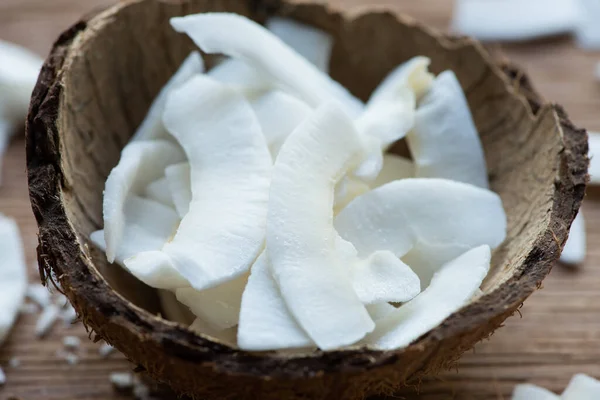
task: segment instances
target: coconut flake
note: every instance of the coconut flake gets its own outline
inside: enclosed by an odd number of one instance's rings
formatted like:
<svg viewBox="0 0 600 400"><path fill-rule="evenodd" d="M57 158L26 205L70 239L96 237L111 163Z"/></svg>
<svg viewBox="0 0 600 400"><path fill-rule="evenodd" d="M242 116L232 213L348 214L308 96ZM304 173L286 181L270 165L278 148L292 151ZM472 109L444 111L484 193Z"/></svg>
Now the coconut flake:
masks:
<svg viewBox="0 0 600 400"><path fill-rule="evenodd" d="M133 389L134 383L134 378L132 374L128 372L122 373L110 373L109 379L112 385L118 390L124 391Z"/></svg>
<svg viewBox="0 0 600 400"><path fill-rule="evenodd" d="M44 286L38 283L33 284L28 284L26 291L26 296L37 304L43 309L51 303L51 295L48 289Z"/></svg>
<svg viewBox="0 0 600 400"><path fill-rule="evenodd" d="M70 325L75 322L77 318L77 314L74 308L69 304L61 311L60 316L60 317L65 324L66 326Z"/></svg>
<svg viewBox="0 0 600 400"><path fill-rule="evenodd" d="M60 308L54 304L50 304L44 309L38 318L36 322L35 333L37 337L44 337L50 330L54 324L60 312Z"/></svg>
<svg viewBox="0 0 600 400"><path fill-rule="evenodd" d="M251 105L257 117L270 150L273 159L275 159L283 143L296 127L311 113L312 109L305 103L301 100L289 94L279 90L269 90L265 91L256 91L247 95Z"/></svg>
<svg viewBox="0 0 600 400"><path fill-rule="evenodd" d="M189 325L194 319L194 317L188 309L182 304L178 301L174 293L166 290L159 290L158 293L161 306L162 315L164 318L174 322L180 323L185 325Z"/></svg>
<svg viewBox="0 0 600 400"><path fill-rule="evenodd" d="M227 58L206 73L208 76L218 81L235 87L238 89L262 90L273 87L273 83L256 68L239 59L233 58Z"/></svg>
<svg viewBox="0 0 600 400"><path fill-rule="evenodd" d="M23 303L27 286L27 274L21 238L16 222L0 213L0 308L2 311L0 314L0 345L4 342L12 327Z"/></svg>
<svg viewBox="0 0 600 400"><path fill-rule="evenodd" d="M560 397L551 392L547 390L531 384L521 384L516 386L513 392L512 400L559 400Z"/></svg>
<svg viewBox="0 0 600 400"><path fill-rule="evenodd" d="M334 104L330 103L321 107L292 133L282 147L274 166L270 192L266 240L273 276L277 282L288 309L302 327L321 349L328 350L344 346L356 342L373 329L374 324L361 301L353 290L352 283L340 262L337 246L337 235L332 223L335 184L367 156L367 149L361 135L357 132L348 116Z"/></svg>
<svg viewBox="0 0 600 400"><path fill-rule="evenodd" d="M553 0L550 7L547 0L456 0L452 24L452 30L459 33L472 36L482 41L520 41L529 40L546 36L551 36L573 31L580 24L580 14L578 2L573 0Z"/></svg>
<svg viewBox="0 0 600 400"><path fill-rule="evenodd" d="M578 265L583 263L586 255L586 237L585 224L582 212L580 210L573 222L571 226L568 239L564 246L560 257L560 261L566 264L573 265Z"/></svg>
<svg viewBox="0 0 600 400"><path fill-rule="evenodd" d="M266 28L299 54L314 65L321 71L327 74L329 69L330 56L333 44L333 39L331 35L323 31L312 26L301 23L291 19L279 17L270 17L266 23Z"/></svg>
<svg viewBox="0 0 600 400"><path fill-rule="evenodd" d="M600 50L600 28L598 24L598 21L600 17L600 3L596 0L576 0L580 8L580 14L578 23L575 30L578 46L588 50Z"/></svg>
<svg viewBox="0 0 600 400"><path fill-rule="evenodd" d="M71 349L75 349L79 347L81 343L81 339L75 336L65 336L63 339L63 345L67 348Z"/></svg>
<svg viewBox="0 0 600 400"><path fill-rule="evenodd" d="M348 114L352 116L358 116L363 108L362 102L352 95L349 91L326 75L262 26L247 18L236 14L220 13L204 13L175 18L171 18L171 24L176 31L186 33L196 44L202 50L210 54L221 53L243 61L259 69L279 86L296 94L310 105L316 107L323 103L334 99L341 103Z"/></svg>
<svg viewBox="0 0 600 400"><path fill-rule="evenodd" d="M114 350L114 347L107 343L103 343L98 350L99 355L103 358L107 358Z"/></svg>
<svg viewBox="0 0 600 400"><path fill-rule="evenodd" d="M600 381L583 374L574 375L569 384L561 396L561 400L598 400L600 397Z"/></svg>
<svg viewBox="0 0 600 400"><path fill-rule="evenodd" d="M490 264L491 254L489 246L483 245L467 252L446 264L434 275L429 286L419 295L378 322L375 331L366 337L364 343L374 348L385 350L397 349L407 346L421 336L437 326L453 313L457 311L470 299L480 286L488 272Z"/></svg>
<svg viewBox="0 0 600 400"><path fill-rule="evenodd" d="M144 190L143 194L147 199L155 201L169 207L174 207L173 199L170 192L170 188L166 176L149 183Z"/></svg>
<svg viewBox="0 0 600 400"><path fill-rule="evenodd" d="M415 167L412 161L403 157L392 154L385 154L383 158L383 166L378 176L371 184L374 189L396 180L411 178L415 177Z"/></svg>
<svg viewBox="0 0 600 400"><path fill-rule="evenodd" d="M200 291L190 288L177 289L175 293L178 301L183 304L189 307L193 314L205 322L214 330L219 331L238 325L242 295L248 279L247 273L241 276L215 287Z"/></svg>
<svg viewBox="0 0 600 400"><path fill-rule="evenodd" d="M186 151L191 169L192 201L188 212L181 221L175 237L159 251L143 253L135 257L135 262L141 261L139 267L141 271L153 264L173 265L196 290L208 289L235 278L247 271L262 249L264 239L269 188L272 165L268 148L257 120L248 102L236 91L205 76L196 76L169 97L164 117L165 125Z"/></svg>
<svg viewBox="0 0 600 400"><path fill-rule="evenodd" d="M178 70L161 90L153 102L145 118L133 136L132 141L137 141L155 139L172 139L162 123L162 117L167 99L171 91L179 87L190 79L194 75L203 73L205 68L202 57L197 51L193 51L184 61L181 65Z"/></svg>
<svg viewBox="0 0 600 400"><path fill-rule="evenodd" d="M371 317L376 323L390 315L390 314L396 310L396 307L388 303L379 303L375 304L371 304L366 307Z"/></svg>
<svg viewBox="0 0 600 400"><path fill-rule="evenodd" d="M361 180L350 176L344 176L336 186L334 197L334 214L336 215L344 208L355 198L369 191L371 187Z"/></svg>
<svg viewBox="0 0 600 400"><path fill-rule="evenodd" d="M0 40L0 82L0 162L10 138L24 123L29 106L30 98L43 62L39 56L18 45Z"/></svg>
<svg viewBox="0 0 600 400"><path fill-rule="evenodd" d="M192 199L191 180L190 166L189 163L181 163L179 164L175 164L170 166L165 169L165 174L173 204L174 204L178 214L182 218L188 213L190 204Z"/></svg>
<svg viewBox="0 0 600 400"><path fill-rule="evenodd" d="M141 194L148 184L162 176L167 166L185 160L180 148L175 144L162 140L144 141L132 142L125 147L118 165L112 170L106 182L103 201L104 219L104 234L106 246L106 254L109 262L115 262L118 246L123 242L125 226L125 209L126 201L130 195Z"/></svg>
<svg viewBox="0 0 600 400"><path fill-rule="evenodd" d="M590 184L595 185L600 184L600 133L592 132L588 132L588 138L589 150L588 155L590 160L588 172L590 176Z"/></svg>

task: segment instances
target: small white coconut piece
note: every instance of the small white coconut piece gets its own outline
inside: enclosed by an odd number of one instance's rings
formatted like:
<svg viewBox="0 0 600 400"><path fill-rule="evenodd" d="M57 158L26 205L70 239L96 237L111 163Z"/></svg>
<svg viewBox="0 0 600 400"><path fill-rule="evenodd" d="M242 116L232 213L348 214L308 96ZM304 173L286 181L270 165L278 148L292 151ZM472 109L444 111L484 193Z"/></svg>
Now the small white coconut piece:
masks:
<svg viewBox="0 0 600 400"><path fill-rule="evenodd" d="M546 0L456 0L452 24L452 30L459 33L472 36L482 41L522 41L561 34L573 31L580 24L580 16L578 2L573 0L553 0L551 8Z"/></svg>
<svg viewBox="0 0 600 400"><path fill-rule="evenodd" d="M397 308L392 305L388 303L378 303L376 304L371 304L366 307L371 317L376 323L391 314Z"/></svg>
<svg viewBox="0 0 600 400"><path fill-rule="evenodd" d="M61 309L60 317L65 324L67 326L68 326L75 322L77 318L77 314L75 310L72 306L72 305L68 304L62 311Z"/></svg>
<svg viewBox="0 0 600 400"><path fill-rule="evenodd" d="M81 338L74 336L65 336L63 339L63 345L67 348L72 349L76 349L80 346L81 342Z"/></svg>
<svg viewBox="0 0 600 400"><path fill-rule="evenodd" d="M561 400L596 400L600 398L600 381L584 374L575 374L569 384L561 396Z"/></svg>
<svg viewBox="0 0 600 400"><path fill-rule="evenodd" d="M106 246L106 255L109 262L114 262L117 254L117 249L124 239L125 219L125 205L129 196L141 194L148 184L162 176L167 166L183 161L185 157L181 150L176 144L163 140L155 140L153 141L135 141L130 143L124 148L119 163L111 172L106 182L103 201L104 223L104 235Z"/></svg>
<svg viewBox="0 0 600 400"><path fill-rule="evenodd" d="M442 179L421 179L413 178L394 181L371 191L357 198L338 214L335 220L335 226L340 235L355 246L359 257L363 260L378 251L388 250L398 256L418 274L423 288L427 287L432 275L443 265L470 249L485 244L495 249L506 237L506 217L500 197L492 191L464 183Z"/></svg>
<svg viewBox="0 0 600 400"><path fill-rule="evenodd" d="M44 309L38 318L36 322L35 331L36 336L41 338L47 335L54 324L58 317L60 312L60 308L54 304L50 304Z"/></svg>
<svg viewBox="0 0 600 400"><path fill-rule="evenodd" d="M272 17L267 20L266 25L267 29L324 73L328 74L329 68L330 57L333 44L333 39L331 35L315 27L301 23L291 19L279 17Z"/></svg>
<svg viewBox="0 0 600 400"><path fill-rule="evenodd" d="M171 18L171 24L176 31L186 33L196 44L200 49L210 54L219 53L241 60L257 68L280 87L297 95L311 106L316 107L323 103L334 99L341 103L345 111L351 116L356 116L361 113L364 105L345 88L325 74L261 25L245 17L236 14L222 13L203 13L183 17Z"/></svg>
<svg viewBox="0 0 600 400"><path fill-rule="evenodd" d="M15 44L0 40L0 80L0 180L1 178L1 160L11 136L15 134L18 128L24 125L32 92L38 77L43 61L39 56L24 48Z"/></svg>
<svg viewBox="0 0 600 400"><path fill-rule="evenodd" d="M193 51L183 62L178 70L161 90L153 102L145 118L133 136L132 141L136 141L156 139L172 139L162 123L162 116L169 93L186 82L194 75L203 73L205 68L202 58L198 51Z"/></svg>
<svg viewBox="0 0 600 400"><path fill-rule="evenodd" d="M248 274L243 275L214 287L200 291L190 288L181 288L176 290L176 297L179 302L189 307L193 314L205 322L213 329L217 331L221 331L234 326L238 324L241 304L242 295L248 279Z"/></svg>
<svg viewBox="0 0 600 400"><path fill-rule="evenodd" d="M27 285L26 296L37 304L43 309L51 303L51 295L48 289L44 286L38 283L36 283Z"/></svg>
<svg viewBox="0 0 600 400"><path fill-rule="evenodd" d="M107 343L103 343L98 350L99 355L103 358L106 358L115 350L114 347Z"/></svg>
<svg viewBox="0 0 600 400"><path fill-rule="evenodd" d="M337 246L337 233L333 227L334 186L346 173L354 168L367 157L367 146L349 118L334 102L322 106L292 133L282 147L274 165L269 202L266 239L273 275L288 309L312 340L323 350L338 348L358 341L374 328L374 324L352 286L352 282L340 261Z"/></svg>
<svg viewBox="0 0 600 400"><path fill-rule="evenodd" d="M589 150L588 155L590 159L589 169L588 172L590 176L590 185L596 185L600 184L600 133L594 132L588 132L588 140Z"/></svg>
<svg viewBox="0 0 600 400"><path fill-rule="evenodd" d="M233 86L238 89L245 90L263 90L274 86L270 80L255 67L237 58L226 58L207 72L208 76L220 82Z"/></svg>
<svg viewBox="0 0 600 400"><path fill-rule="evenodd" d="M588 50L600 50L600 27L597 22L600 18L600 3L595 0L574 0L579 3L580 11L580 17L575 30L578 46Z"/></svg>
<svg viewBox="0 0 600 400"><path fill-rule="evenodd" d="M484 188L488 188L488 182L486 164L482 145L465 96L455 74L449 70L439 74L417 108L414 128L406 137L415 165L415 176L429 178L444 178L472 184Z"/></svg>
<svg viewBox="0 0 600 400"><path fill-rule="evenodd" d="M148 184L144 190L143 194L147 199L153 200L169 207L175 207L168 182L166 177L162 177Z"/></svg>
<svg viewBox="0 0 600 400"><path fill-rule="evenodd" d="M128 372L124 372L118 373L110 373L109 379L112 385L118 390L124 391L133 389L134 384L134 378L132 374Z"/></svg>
<svg viewBox="0 0 600 400"><path fill-rule="evenodd" d="M561 398L553 393L543 388L530 384L521 384L516 386L513 392L512 400L558 400Z"/></svg>
<svg viewBox="0 0 600 400"><path fill-rule="evenodd" d="M0 345L4 342L12 327L23 303L27 286L27 272L22 243L18 227L15 221L7 217L0 213L0 308L2 311L0 314Z"/></svg>
<svg viewBox="0 0 600 400"><path fill-rule="evenodd" d="M165 174L171 199L177 211L178 215L182 218L187 214L192 198L191 181L190 166L188 162L171 165L165 169Z"/></svg>
<svg viewBox="0 0 600 400"><path fill-rule="evenodd" d="M0 386L6 384L6 376L2 368L0 366Z"/></svg>
<svg viewBox="0 0 600 400"><path fill-rule="evenodd" d="M467 252L446 264L435 274L429 287L411 301L406 303L383 319L378 322L375 331L366 337L364 343L373 348L384 350L398 349L407 346L421 336L437 326L453 313L459 310L477 291L488 272L490 266L491 252L489 246L483 245Z"/></svg>
<svg viewBox="0 0 600 400"><path fill-rule="evenodd" d="M565 244L560 257L560 261L569 265L578 265L583 263L586 255L586 235L584 217L581 209L573 221L570 230L567 242Z"/></svg>
<svg viewBox="0 0 600 400"><path fill-rule="evenodd" d="M172 93L168 101L164 116L165 125L186 151L191 170L192 200L187 214L183 217L173 240L167 243L161 251L142 253L131 259L141 271L159 264L174 266L195 290L203 290L233 279L245 273L250 267L263 247L272 163L267 145L258 122L247 100L237 91L206 76L197 76Z"/></svg>
<svg viewBox="0 0 600 400"><path fill-rule="evenodd" d="M372 188L376 188L397 180L411 178L415 177L415 167L413 162L409 159L390 153L388 153L383 155L383 166L377 178L372 182L370 184Z"/></svg>
<svg viewBox="0 0 600 400"><path fill-rule="evenodd" d="M334 215L336 215L344 208L355 198L371 190L370 185L355 177L347 175L336 185L334 197Z"/></svg>

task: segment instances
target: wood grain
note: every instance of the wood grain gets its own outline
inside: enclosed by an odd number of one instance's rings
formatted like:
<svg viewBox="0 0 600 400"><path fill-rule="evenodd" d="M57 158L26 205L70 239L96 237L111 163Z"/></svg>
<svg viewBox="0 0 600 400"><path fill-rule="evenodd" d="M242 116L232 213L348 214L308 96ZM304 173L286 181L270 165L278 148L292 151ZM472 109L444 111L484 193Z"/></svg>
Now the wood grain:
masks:
<svg viewBox="0 0 600 400"><path fill-rule="evenodd" d="M588 257L585 265L579 271L557 266L539 291L530 298L521 310L524 318L514 317L507 320L505 327L462 359L458 370L422 382L417 395L413 388L398 394L397 398L434 400L451 399L509 399L514 384L525 382L537 383L556 391L562 390L573 373L581 372L600 377L600 281L600 249L592 244L600 242L600 190L592 188L588 192L584 208L588 230ZM8 383L0 389L0 400L16 396L25 399L86 399L103 400L132 398L114 392L108 380L110 372L130 370L130 366L121 355L115 354L104 360L97 353L99 345L87 340L87 334L81 325L66 327L59 323L45 340L37 340L32 333L36 315L23 315L6 344L0 350L0 364L7 374ZM491 45L495 52L506 56L527 69L536 86L547 99L563 104L577 125L599 131L600 86L594 82L593 71L599 54L585 53L575 47L569 37L516 45ZM0 39L10 40L31 48L41 54L46 54L54 38L81 15L98 6L110 4L110 0L52 0L0 0ZM18 139L12 143L5 161L3 184L0 188L0 211L17 219L24 237L31 282L39 279L35 267L36 226L29 205L26 182L23 141ZM380 0L369 4L403 11L440 29L447 29L453 3L445 0ZM72 367L55 355L56 351L63 348L62 339L66 335L76 335L84 339L78 353L81 360ZM337 0L332 2L357 9L366 5L361 0ZM8 368L8 361L15 356L22 362L18 368Z"/></svg>

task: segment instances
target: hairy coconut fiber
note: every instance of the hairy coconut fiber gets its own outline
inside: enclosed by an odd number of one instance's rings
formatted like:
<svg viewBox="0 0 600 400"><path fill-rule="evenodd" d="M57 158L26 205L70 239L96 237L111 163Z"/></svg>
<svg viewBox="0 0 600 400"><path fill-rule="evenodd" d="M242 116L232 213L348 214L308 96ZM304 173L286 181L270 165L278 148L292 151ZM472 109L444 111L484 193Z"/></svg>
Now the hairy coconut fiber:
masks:
<svg viewBox="0 0 600 400"><path fill-rule="evenodd" d="M497 64L478 43L466 38L441 35L404 16L382 11L350 15L327 6L262 0L129 0L82 20L60 36L46 61L34 92L27 124L27 161L31 201L39 227L38 256L42 278L57 280L88 328L120 350L154 378L198 399L275 400L298 399L359 399L374 393L390 393L407 381L454 366L460 355L500 326L541 283L559 255L584 194L588 166L586 132L573 126L560 106L543 102L518 68ZM484 146L491 186L501 196L508 215L508 239L494 252L491 271L483 286L484 294L408 347L393 352L358 349L297 355L276 352L248 353L197 335L181 325L159 318L156 293L117 267L107 265L106 258L91 245L88 234L102 227L102 193L106 177L119 160L120 152L145 115L151 101L193 47L190 41L170 28L169 17L208 11L232 11L260 21L272 14L286 15L330 32L335 38L331 67L332 76L364 100L390 69L418 54L432 58L432 72L453 69L464 88Z"/></svg>

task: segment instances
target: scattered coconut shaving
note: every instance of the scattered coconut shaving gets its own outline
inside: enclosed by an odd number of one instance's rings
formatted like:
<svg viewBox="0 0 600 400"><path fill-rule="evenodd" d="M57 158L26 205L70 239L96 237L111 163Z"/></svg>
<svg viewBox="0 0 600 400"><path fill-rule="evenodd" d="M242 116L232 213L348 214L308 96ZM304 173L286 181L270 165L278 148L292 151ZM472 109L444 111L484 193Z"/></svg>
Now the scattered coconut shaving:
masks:
<svg viewBox="0 0 600 400"><path fill-rule="evenodd" d="M26 295L28 298L38 304L42 309L48 306L51 302L51 295L48 289L44 286L38 283L33 284L29 284L27 288Z"/></svg>
<svg viewBox="0 0 600 400"><path fill-rule="evenodd" d="M107 358L115 349L114 347L107 343L103 343L98 350L99 355L103 358Z"/></svg>
<svg viewBox="0 0 600 400"><path fill-rule="evenodd" d="M573 222L571 226L567 242L565 244L560 257L560 261L569 265L579 265L583 263L586 255L586 235L584 218L581 210L580 210Z"/></svg>
<svg viewBox="0 0 600 400"><path fill-rule="evenodd" d="M114 388L118 390L124 391L133 389L134 383L135 382L133 374L128 372L122 373L110 373L109 379Z"/></svg>
<svg viewBox="0 0 600 400"><path fill-rule="evenodd" d="M543 388L530 384L525 384L517 385L513 392L512 400L596 400L600 399L600 381L584 374L575 374L564 392L559 396Z"/></svg>
<svg viewBox="0 0 600 400"><path fill-rule="evenodd" d="M78 364L79 358L76 354L72 352L60 349L55 352L57 357L64 360L70 365L74 365Z"/></svg>
<svg viewBox="0 0 600 400"><path fill-rule="evenodd" d="M60 317L62 319L66 326L68 326L74 323L77 319L77 315L76 311L72 306L71 304L67 304L63 310L61 310Z"/></svg>
<svg viewBox="0 0 600 400"><path fill-rule="evenodd" d="M35 333L37 337L41 338L47 335L54 324L58 317L60 312L60 308L54 304L50 304L44 309L38 318L35 328Z"/></svg>
<svg viewBox="0 0 600 400"><path fill-rule="evenodd" d="M78 349L81 343L81 339L75 336L65 336L63 339L63 345L67 348L72 349Z"/></svg>

